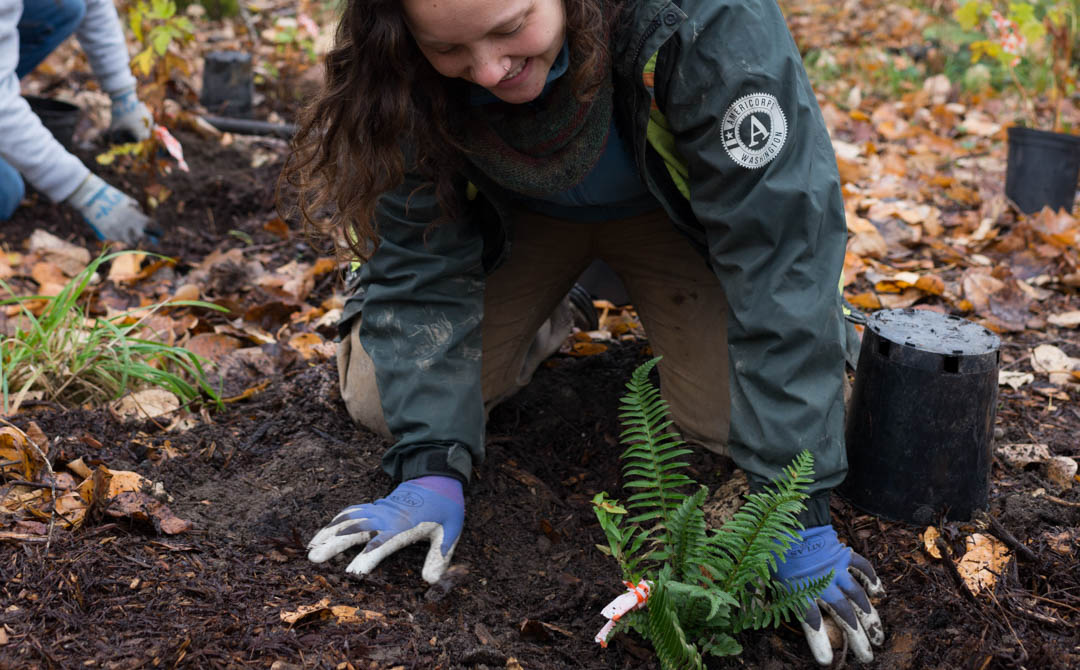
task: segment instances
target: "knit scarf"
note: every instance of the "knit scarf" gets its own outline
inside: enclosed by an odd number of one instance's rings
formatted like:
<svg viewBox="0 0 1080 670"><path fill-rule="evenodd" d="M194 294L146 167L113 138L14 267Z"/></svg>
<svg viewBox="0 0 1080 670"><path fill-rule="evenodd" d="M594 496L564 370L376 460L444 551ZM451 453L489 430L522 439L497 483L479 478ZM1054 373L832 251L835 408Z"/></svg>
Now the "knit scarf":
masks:
<svg viewBox="0 0 1080 670"><path fill-rule="evenodd" d="M573 92L573 74L576 70L572 60L570 69L551 83L549 89L539 99L525 104L493 103L472 108L474 115L465 128L466 157L487 176L504 188L525 196L539 198L564 191L581 183L599 159L607 142L613 110L613 87L610 63L602 64L605 76L597 92L589 102L578 101Z"/></svg>

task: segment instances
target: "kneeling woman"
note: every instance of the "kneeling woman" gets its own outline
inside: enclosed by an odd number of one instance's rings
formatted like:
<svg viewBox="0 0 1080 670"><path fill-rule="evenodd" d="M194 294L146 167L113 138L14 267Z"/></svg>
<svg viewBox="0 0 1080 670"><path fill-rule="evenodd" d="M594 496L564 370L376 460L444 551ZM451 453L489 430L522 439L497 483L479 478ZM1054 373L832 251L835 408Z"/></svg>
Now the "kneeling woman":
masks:
<svg viewBox="0 0 1080 670"><path fill-rule="evenodd" d="M847 231L833 150L800 57L774 0L703 0L620 2L613 0L351 0L326 63L326 86L307 111L286 176L300 193L300 208L309 224L328 204L334 213L325 231L346 239L362 262L357 293L350 301L338 356L342 392L354 420L394 441L383 458L384 469L401 484L383 499L347 508L311 540L309 559L319 562L366 542L347 571L367 574L384 556L421 537L432 540L422 576L435 582L447 567L464 523L464 486L483 459L486 410L523 386L571 328L565 296L592 259L601 258L621 276L660 362L661 388L683 437L706 448L728 452L759 488L805 448L815 455L815 483L802 521L806 528L776 575L791 583L835 572L834 582L817 603L809 601L803 626L818 662L832 661L821 611L834 615L861 661L884 639L880 619L866 595L880 593L880 582L868 562L839 542L830 522L829 493L845 476L842 391L847 335L838 289Z"/></svg>

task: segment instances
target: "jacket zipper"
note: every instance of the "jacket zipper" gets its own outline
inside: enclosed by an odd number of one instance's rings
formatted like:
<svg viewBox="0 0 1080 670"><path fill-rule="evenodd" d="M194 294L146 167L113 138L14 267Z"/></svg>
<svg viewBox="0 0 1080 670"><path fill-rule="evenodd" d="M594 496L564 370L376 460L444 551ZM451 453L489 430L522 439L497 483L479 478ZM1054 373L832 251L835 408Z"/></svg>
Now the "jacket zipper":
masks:
<svg viewBox="0 0 1080 670"><path fill-rule="evenodd" d="M637 60L645 43L659 27L660 23L659 14L650 24L646 31L643 35L638 44L632 57L631 62L635 64L635 70L636 66Z"/></svg>

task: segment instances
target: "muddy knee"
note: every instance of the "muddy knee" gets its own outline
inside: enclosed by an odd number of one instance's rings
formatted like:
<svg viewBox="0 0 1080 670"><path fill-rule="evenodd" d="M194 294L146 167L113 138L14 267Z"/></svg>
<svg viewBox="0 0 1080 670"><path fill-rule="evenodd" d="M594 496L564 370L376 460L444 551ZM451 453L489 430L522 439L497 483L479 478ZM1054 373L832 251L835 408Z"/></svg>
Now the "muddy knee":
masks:
<svg viewBox="0 0 1080 670"><path fill-rule="evenodd" d="M337 361L341 394L350 415L359 425L387 438L391 437L383 413L381 400L377 385L374 365L370 357L360 344L358 332L361 323L357 320L348 337L343 339L337 350Z"/></svg>

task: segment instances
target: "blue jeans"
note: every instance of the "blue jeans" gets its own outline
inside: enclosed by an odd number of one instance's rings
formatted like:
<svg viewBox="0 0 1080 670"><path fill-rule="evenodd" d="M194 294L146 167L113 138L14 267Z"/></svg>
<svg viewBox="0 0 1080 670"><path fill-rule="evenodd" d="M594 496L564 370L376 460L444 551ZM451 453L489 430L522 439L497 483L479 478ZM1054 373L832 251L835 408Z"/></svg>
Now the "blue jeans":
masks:
<svg viewBox="0 0 1080 670"><path fill-rule="evenodd" d="M82 21L86 10L85 0L24 0L23 12L17 26L19 35L19 60L15 73L20 79L34 69L56 48L73 33ZM22 178L12 166L0 157L0 222L9 219L23 198L25 190Z"/></svg>

